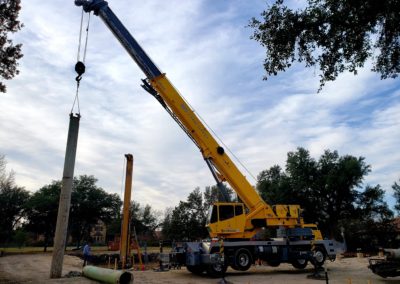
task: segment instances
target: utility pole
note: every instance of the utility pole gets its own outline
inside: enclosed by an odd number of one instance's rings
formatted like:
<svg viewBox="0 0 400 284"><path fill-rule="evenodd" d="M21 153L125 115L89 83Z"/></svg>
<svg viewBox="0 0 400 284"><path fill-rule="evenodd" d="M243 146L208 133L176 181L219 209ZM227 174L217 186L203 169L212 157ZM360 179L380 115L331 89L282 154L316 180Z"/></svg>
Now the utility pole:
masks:
<svg viewBox="0 0 400 284"><path fill-rule="evenodd" d="M60 278L62 274L63 258L66 245L66 241L68 224L71 199L71 195L73 183L74 172L76 153L79 128L80 114L76 114L75 117L71 112L69 127L64 166L61 192L60 195L58 212L56 228L54 240L54 244L50 274L50 278Z"/></svg>
<svg viewBox="0 0 400 284"><path fill-rule="evenodd" d="M127 258L130 253L130 236L129 232L130 208L131 195L132 183L133 161L133 154L126 154L125 156L127 160L126 170L125 187L123 207L123 219L121 231L120 246L120 257L122 268L123 270L127 262Z"/></svg>

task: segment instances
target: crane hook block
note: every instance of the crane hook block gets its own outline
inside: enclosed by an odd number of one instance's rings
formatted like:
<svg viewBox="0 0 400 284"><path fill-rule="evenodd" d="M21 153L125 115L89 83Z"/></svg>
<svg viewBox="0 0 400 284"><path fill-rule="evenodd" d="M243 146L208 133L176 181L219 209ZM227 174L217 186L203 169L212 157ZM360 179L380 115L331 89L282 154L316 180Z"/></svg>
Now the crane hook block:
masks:
<svg viewBox="0 0 400 284"><path fill-rule="evenodd" d="M77 73L79 77L83 74L85 73L85 66L83 62L79 61L78 61L75 66L75 70Z"/></svg>

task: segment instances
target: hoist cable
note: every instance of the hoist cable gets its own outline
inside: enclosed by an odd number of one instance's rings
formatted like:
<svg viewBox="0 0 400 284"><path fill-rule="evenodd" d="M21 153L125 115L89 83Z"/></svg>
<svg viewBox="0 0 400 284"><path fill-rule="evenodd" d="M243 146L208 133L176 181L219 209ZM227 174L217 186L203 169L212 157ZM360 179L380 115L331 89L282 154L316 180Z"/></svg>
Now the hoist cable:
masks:
<svg viewBox="0 0 400 284"><path fill-rule="evenodd" d="M78 114L80 114L79 95L79 91L80 81L85 71L85 67L84 63L86 58L86 54L88 41L89 30L90 20L90 14L89 12L88 20L86 28L86 36L84 48L83 53L83 57L82 61L80 61L80 57L82 42L83 20L84 14L84 10L82 9L80 25L79 36L78 48L77 55L77 62L75 66L75 71L76 71L78 75L76 78L77 85L76 86L76 92L73 104L71 109L71 113L72 113L76 102L78 110Z"/></svg>
<svg viewBox="0 0 400 284"><path fill-rule="evenodd" d="M80 61L80 54L81 46L82 30L83 24L84 10L82 9L80 25L79 38L78 45L77 58L77 62Z"/></svg>
<svg viewBox="0 0 400 284"><path fill-rule="evenodd" d="M90 18L91 13L89 13L88 16L88 20L86 30L86 37L85 41L84 52L82 62L85 63L86 56L87 46L89 34Z"/></svg>
<svg viewBox="0 0 400 284"><path fill-rule="evenodd" d="M72 115L73 111L74 108L76 102L77 103L78 113L79 115L80 113L79 97L78 95L79 91L78 92L79 88L79 85L80 83L81 82L77 81L76 92L74 101L72 106L70 114L71 113Z"/></svg>
<svg viewBox="0 0 400 284"><path fill-rule="evenodd" d="M192 110L192 111L196 113L200 121L201 120L205 126L216 138L232 155L236 160L243 168L254 180L254 181L258 181L257 180L255 177L241 161L233 152L223 141L217 134L206 122L194 108L190 104L181 93L182 98L188 105Z"/></svg>

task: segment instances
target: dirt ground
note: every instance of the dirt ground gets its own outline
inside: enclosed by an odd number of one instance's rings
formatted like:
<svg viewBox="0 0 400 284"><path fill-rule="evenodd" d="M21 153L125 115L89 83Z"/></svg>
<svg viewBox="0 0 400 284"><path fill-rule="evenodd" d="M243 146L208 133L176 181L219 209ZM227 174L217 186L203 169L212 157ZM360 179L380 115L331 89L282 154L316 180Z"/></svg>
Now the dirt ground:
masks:
<svg viewBox="0 0 400 284"><path fill-rule="evenodd" d="M0 283L46 283L98 283L82 277L54 279L49 279L49 275L51 262L51 254L25 254L23 255L7 255L0 258ZM244 272L240 272L228 269L225 279L228 283L242 283L246 284L255 283L294 283L298 284L309 283L326 283L326 280L318 280L308 279L307 275L311 274L312 270L311 266L302 271L296 270L290 265L283 264L276 268L265 266L254 266L248 271ZM384 279L374 274L367 268L368 264L368 258L343 258L327 264L329 279L329 283L373 284L378 283L400 283L400 277L388 278ZM189 284L220 283L221 279L211 279L205 276L199 276L191 274L184 268L177 270L171 270L167 272L156 272L152 270L140 271L133 271L134 279L134 283L162 283L181 284L185 283ZM77 257L67 255L64 257L63 276L71 271L81 271L82 267L82 260Z"/></svg>

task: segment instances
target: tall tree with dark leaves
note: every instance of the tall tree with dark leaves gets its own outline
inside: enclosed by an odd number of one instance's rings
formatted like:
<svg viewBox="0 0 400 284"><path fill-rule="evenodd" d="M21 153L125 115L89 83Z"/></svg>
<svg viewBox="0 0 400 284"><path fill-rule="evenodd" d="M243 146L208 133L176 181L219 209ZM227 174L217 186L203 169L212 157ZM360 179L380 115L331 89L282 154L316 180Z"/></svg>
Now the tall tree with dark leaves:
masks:
<svg viewBox="0 0 400 284"><path fill-rule="evenodd" d="M74 238L78 247L79 247L81 240L85 238L89 238L91 228L100 220L107 224L116 216L118 216L122 205L122 201L117 194L110 194L96 185L97 180L94 176L82 175L77 178L74 178L73 191L72 190L71 202L70 225L69 229L73 238Z"/></svg>
<svg viewBox="0 0 400 284"><path fill-rule="evenodd" d="M8 173L6 169L6 165L7 163L4 155L0 155L0 244L9 241L12 236L14 230L18 224L26 214L26 209L25 205L30 196L29 192L22 187L17 186L15 183L14 174L12 171Z"/></svg>
<svg viewBox="0 0 400 284"><path fill-rule="evenodd" d="M396 202L394 207L398 214L399 216L400 214L400 178L398 182L399 183L395 182L392 186L392 188L394 193L393 197L394 196Z"/></svg>
<svg viewBox="0 0 400 284"><path fill-rule="evenodd" d="M9 39L10 33L14 33L20 30L23 25L18 19L20 9L21 9L21 0L0 0L0 77L5 80L10 80L19 73L18 66L18 60L23 56L21 48L23 44L14 44L12 40L13 39ZM6 93L6 86L1 79L0 84L0 92Z"/></svg>
<svg viewBox="0 0 400 284"><path fill-rule="evenodd" d="M195 240L207 237L208 234L205 226L206 224L207 212L211 199L215 198L218 194L217 187L212 190L209 186L203 200L203 197L199 187L191 192L187 198L187 201L180 201L179 205L173 209L171 208L167 211L162 225L162 230L164 237L173 240Z"/></svg>
<svg viewBox="0 0 400 284"><path fill-rule="evenodd" d="M152 240L155 236L155 230L159 225L157 217L160 213L155 210L147 203L144 207L139 203L132 200L130 207L130 222L131 234L133 237L133 230L135 230L137 235L140 236L140 239Z"/></svg>
<svg viewBox="0 0 400 284"><path fill-rule="evenodd" d="M335 80L341 72L347 71L357 74L357 70L363 67L367 60L372 59L373 63L372 71L379 73L382 79L396 78L400 71L400 6L398 0L357 0L353 1L345 0L307 0L306 6L302 9L292 9L285 4L283 0L278 0L262 12L262 20L253 18L250 23L250 27L254 28L253 38L266 48L266 57L264 61L265 79L289 68L297 61L304 62L306 67L318 66L320 73L320 90L326 82Z"/></svg>
<svg viewBox="0 0 400 284"><path fill-rule="evenodd" d="M289 202L290 203L295 203L295 200L290 201L291 197L293 196L289 182L289 180L285 173L280 166L276 165L267 170L264 170L258 175L256 188L262 198L269 204L281 204Z"/></svg>
<svg viewBox="0 0 400 284"><path fill-rule="evenodd" d="M335 151L326 150L322 156L317 160L312 157L308 150L300 147L295 151L288 153L286 164L286 170L284 173L279 166L275 166L265 171L261 172L258 178L257 188L261 196L270 204L299 204L303 210L303 216L306 222L314 223L318 223L321 230L328 236L332 237L340 234L340 220L344 220L355 213L355 203L358 197L358 189L362 182L364 177L369 173L370 169L369 165L366 165L363 157L356 157L348 155L341 156Z"/></svg>
<svg viewBox="0 0 400 284"><path fill-rule="evenodd" d="M345 231L348 248L351 250L355 250L357 248L361 248L365 251L375 251L380 247L396 247L398 240L396 240L397 234L394 227L393 218L393 213L389 208L388 204L384 200L385 191L381 187L380 185L372 186L367 185L364 191L360 192L355 203L356 210L352 215L347 218L340 221Z"/></svg>
<svg viewBox="0 0 400 284"><path fill-rule="evenodd" d="M35 233L39 235L43 235L44 239L44 251L46 252L48 247L51 243L55 233L58 210L61 187L61 181L54 181L52 184L46 185L41 188L37 191L32 194L26 205L27 213L27 217L28 223L26 228L31 232Z"/></svg>

